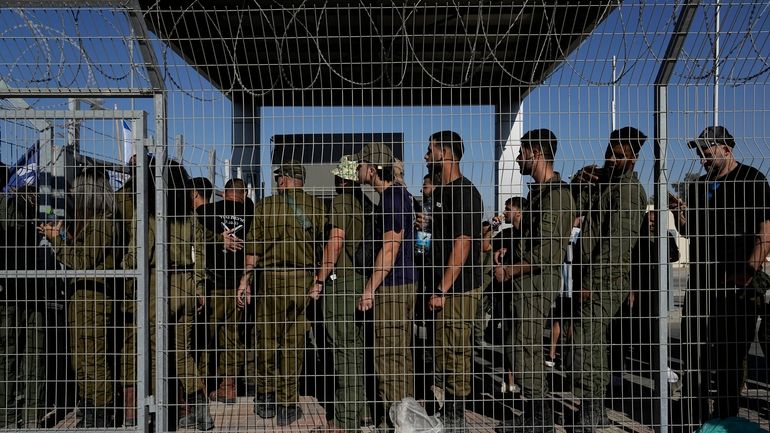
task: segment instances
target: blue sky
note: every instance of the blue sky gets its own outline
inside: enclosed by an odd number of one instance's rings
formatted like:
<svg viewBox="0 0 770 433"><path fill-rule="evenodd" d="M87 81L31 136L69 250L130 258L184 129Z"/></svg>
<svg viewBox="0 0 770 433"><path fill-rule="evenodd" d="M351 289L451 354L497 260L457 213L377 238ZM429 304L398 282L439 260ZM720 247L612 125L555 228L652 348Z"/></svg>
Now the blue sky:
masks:
<svg viewBox="0 0 770 433"><path fill-rule="evenodd" d="M641 4L628 2L613 12L575 52L542 84L536 87L524 101L524 130L545 127L552 129L560 140L557 168L566 178L585 164L600 162L610 130L611 58L616 55L619 80L616 86L618 126L633 125L653 136L654 89L652 84L675 20L674 2L657 2ZM263 155L269 155L270 137L276 134L341 132L404 132L407 182L416 195L425 169L423 158L429 134L442 129L454 129L462 135L468 148L463 164L464 173L479 186L489 215L494 211L494 106L459 107L438 106L430 107L357 108L263 107L261 112L260 139ZM128 27L124 19L114 14L83 10L76 13L41 13L27 16L37 23L33 33L18 14L3 8L0 19L6 30L0 32L0 76L14 78L8 85L23 87L29 77L51 78L35 85L55 87L89 79L104 88L129 81L125 39ZM770 136L770 96L767 85L770 60L770 10L764 2L747 3L722 6L723 83L720 89L720 120L739 141L738 156L767 172L767 141ZM167 83L169 144L178 134L185 137L184 161L193 175L206 175L209 152L216 149L218 177L217 184L221 185L224 160L231 155L231 102L173 53L156 42L156 51ZM699 171L699 165L684 143L711 123L713 86L709 75L713 22L713 2L701 2L669 90L670 181L680 180L688 171ZM83 125L81 140L82 150L116 159L117 140L112 121ZM0 121L0 156L5 163L13 163L30 144L30 134L18 125ZM637 168L648 192L652 192L653 172L652 145L648 141ZM67 100L27 100L37 108L65 109ZM133 100L134 107L149 112L149 135L154 135L152 100ZM128 109L132 103L124 99L107 99L104 106ZM29 36L45 35L45 44ZM45 60L69 58L73 60L60 63ZM65 142L61 130L56 138L58 144ZM79 32L81 45L71 43Z"/></svg>

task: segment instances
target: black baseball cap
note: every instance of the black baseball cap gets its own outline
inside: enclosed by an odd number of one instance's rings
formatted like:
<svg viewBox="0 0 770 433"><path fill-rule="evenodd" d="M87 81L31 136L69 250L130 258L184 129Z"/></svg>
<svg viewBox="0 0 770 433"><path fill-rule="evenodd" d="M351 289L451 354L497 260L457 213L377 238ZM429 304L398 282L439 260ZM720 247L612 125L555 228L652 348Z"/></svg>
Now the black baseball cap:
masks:
<svg viewBox="0 0 770 433"><path fill-rule="evenodd" d="M734 149L736 143L733 137L725 127L721 126L710 126L705 128L697 138L688 142L688 148L706 148L717 145L726 145Z"/></svg>

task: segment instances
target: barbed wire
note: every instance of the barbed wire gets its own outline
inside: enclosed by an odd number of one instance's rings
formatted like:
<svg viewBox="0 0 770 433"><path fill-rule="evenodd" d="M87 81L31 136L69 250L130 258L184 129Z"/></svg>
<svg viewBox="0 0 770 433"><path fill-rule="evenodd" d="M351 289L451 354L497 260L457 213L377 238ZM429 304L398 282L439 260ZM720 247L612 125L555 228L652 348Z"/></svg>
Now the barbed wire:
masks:
<svg viewBox="0 0 770 433"><path fill-rule="evenodd" d="M540 8L543 13L542 44L537 48L535 61L558 61L582 83L594 86L608 86L624 80L644 60L660 63L663 53L649 37L656 29L672 27L680 1L674 2L665 20L646 20L651 6L645 0L629 6L620 1L609 3L596 19L600 26L612 12L617 15L615 36L607 51L616 49L619 72L615 79L604 80L596 71L585 69L599 67L595 62L585 62L588 53L570 53L559 38L553 15L557 6L528 0L511 11L510 20L494 31L486 9L495 6L482 2L472 8L454 0L445 9L445 20L456 24L453 36L457 37L457 51L452 60L458 66L458 73L436 73L435 52L417 49L415 38L421 36L409 29L417 14L428 7L420 1L405 8L391 2L395 22L389 31L381 27L371 5L359 0L358 7L362 28L370 29L373 53L382 63L394 67L373 68L375 74L362 80L338 66L322 40L344 36L343 30L338 37L329 33L330 7L327 2L310 8L306 1L291 7L275 3L267 6L256 0L235 12L235 19L227 22L233 32L225 32L217 15L222 11L209 9L198 0L175 12L171 23L159 17L166 12L158 0L143 12L143 17L163 27L164 38L172 40L184 34L181 30L190 14L200 14L213 37L221 40L223 60L217 66L227 68L233 78L228 89L222 89L225 95L242 91L256 97L263 97L280 87L295 90L305 90L317 87L324 70L351 86L366 87L378 85L396 88L403 86L411 64L438 86L455 88L469 85L481 69L494 65L494 71L522 85L536 85L543 77L519 77L499 54L501 48L508 50L508 43L528 7ZM117 51L132 51L136 36L128 34L116 18L126 10L88 9L88 19L100 21L90 26L115 37L101 37L83 33L84 11L73 9L47 9L48 17L36 14L37 9L9 9L20 21L7 24L0 37L17 46L7 51L1 78L20 87L47 85L67 87L83 84L89 88L125 86L130 77L136 78L140 87L148 82L142 60L122 59L103 62L106 43L118 43ZM702 81L713 77L718 66L724 72L723 83L738 85L753 81L770 72L770 55L764 53L768 31L761 23L770 6L754 1L721 7L732 12L732 20L720 32L720 42L726 50L715 65L710 55L717 40L708 28L697 33L706 35L702 43L685 48L681 55L681 65L675 73L681 80ZM254 28L252 13L256 13L268 44L273 43L278 64L268 67L242 68L241 48L250 38L248 18ZM217 98L204 98L192 91L193 85L182 80L185 66L198 67L204 64L183 65L171 58L168 44L157 45L161 55L161 69L165 83L197 101L211 101ZM290 69L304 64L291 56L288 36L295 34L309 41L315 60L307 65L311 73L300 83ZM714 23L707 6L703 6L701 26L707 27ZM626 10L637 15L635 28L630 28ZM638 38L638 50L631 51L631 38ZM260 75L249 82L244 71ZM467 17L474 17L477 23L471 24ZM445 60L437 65L445 68Z"/></svg>

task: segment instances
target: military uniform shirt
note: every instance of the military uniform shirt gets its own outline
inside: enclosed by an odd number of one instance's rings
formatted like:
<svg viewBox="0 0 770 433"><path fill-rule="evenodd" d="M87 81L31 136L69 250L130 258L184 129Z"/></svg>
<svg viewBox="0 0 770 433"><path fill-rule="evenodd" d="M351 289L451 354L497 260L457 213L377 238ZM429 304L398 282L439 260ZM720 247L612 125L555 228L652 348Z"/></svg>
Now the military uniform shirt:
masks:
<svg viewBox="0 0 770 433"><path fill-rule="evenodd" d="M363 207L360 202L353 193L347 192L336 195L332 201L331 208L331 226L344 231L345 238L342 251L340 253L335 266L335 273L341 277L353 277L356 273L353 265L352 258L354 253L363 236Z"/></svg>
<svg viewBox="0 0 770 433"><path fill-rule="evenodd" d="M255 206L254 221L248 235L245 249L246 254L259 256L265 269L278 268L298 268L313 271L315 267L315 242L320 241L327 221L324 202L298 189L294 189L265 198ZM297 209L301 211L310 225L308 229L304 227L300 217L288 203L292 198Z"/></svg>
<svg viewBox="0 0 770 433"><path fill-rule="evenodd" d="M114 243L117 230L114 222L103 216L86 222L84 226L72 241L64 241L59 237L54 237L51 241L56 253L57 260L69 268L75 270L103 270L115 268L114 255ZM104 278L92 278L96 282L104 283ZM90 278L77 278L77 281L87 280Z"/></svg>
<svg viewBox="0 0 770 433"><path fill-rule="evenodd" d="M536 269L535 273L543 274L560 275L566 247L569 241L571 230L576 213L576 208L569 186L562 182L559 174L555 173L553 177L544 183L530 183L526 207L524 211L525 218L522 224L523 231L516 255Z"/></svg>
<svg viewBox="0 0 770 433"><path fill-rule="evenodd" d="M585 218L583 223L580 244L581 284L582 288L594 290L629 290L630 286L631 256L640 234L642 220L646 210L647 196L635 172L627 172L612 181L589 185L579 185L579 206Z"/></svg>

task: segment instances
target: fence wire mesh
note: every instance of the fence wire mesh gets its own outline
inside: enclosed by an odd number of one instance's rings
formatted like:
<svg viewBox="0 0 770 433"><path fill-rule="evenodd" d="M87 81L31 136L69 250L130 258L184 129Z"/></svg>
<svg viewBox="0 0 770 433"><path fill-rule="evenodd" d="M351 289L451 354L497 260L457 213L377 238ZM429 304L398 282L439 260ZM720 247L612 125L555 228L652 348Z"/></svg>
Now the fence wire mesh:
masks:
<svg viewBox="0 0 770 433"><path fill-rule="evenodd" d="M768 183L770 8L763 1L425 2L242 2L236 5L141 0L137 2L72 2L54 7L33 2L0 4L0 184L0 430L110 430L539 432L769 430L767 257L770 252L770 187Z"/></svg>

